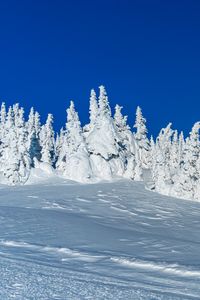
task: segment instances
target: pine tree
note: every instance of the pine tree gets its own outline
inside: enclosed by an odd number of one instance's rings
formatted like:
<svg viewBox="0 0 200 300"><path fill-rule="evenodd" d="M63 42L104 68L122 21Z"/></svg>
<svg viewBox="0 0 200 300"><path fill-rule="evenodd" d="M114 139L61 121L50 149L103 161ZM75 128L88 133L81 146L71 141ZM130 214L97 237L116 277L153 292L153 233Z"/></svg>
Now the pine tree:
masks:
<svg viewBox="0 0 200 300"><path fill-rule="evenodd" d="M2 161L3 149L3 141L5 137L6 131L5 125L6 123L6 118L7 116L5 103L3 102L1 106L0 115L0 170L1 168Z"/></svg>
<svg viewBox="0 0 200 300"><path fill-rule="evenodd" d="M90 106L89 110L90 116L90 125L91 127L94 126L94 125L97 120L98 115L99 113L99 109L97 101L96 93L95 93L94 89L91 90L90 101Z"/></svg>
<svg viewBox="0 0 200 300"><path fill-rule="evenodd" d="M60 131L59 135L58 132L56 136L55 147L55 164L57 164L58 160L61 155L62 148L64 143L65 137L65 132L63 128L61 128Z"/></svg>
<svg viewBox="0 0 200 300"><path fill-rule="evenodd" d="M5 103L3 102L1 106L0 115L0 126L1 124L0 129L0 139L2 139L4 135L5 131L6 116L7 116Z"/></svg>
<svg viewBox="0 0 200 300"><path fill-rule="evenodd" d="M85 137L87 137L89 133L93 130L94 126L97 121L99 113L99 109L97 99L96 94L94 89L92 89L90 95L89 112L89 118L90 122L83 127L83 132Z"/></svg>
<svg viewBox="0 0 200 300"><path fill-rule="evenodd" d="M24 109L18 107L15 117L15 126L17 141L18 161L18 172L20 181L20 185L26 182L29 176L30 172L30 168L31 164L30 155L28 150L27 145L28 136L25 124L24 115Z"/></svg>
<svg viewBox="0 0 200 300"><path fill-rule="evenodd" d="M11 184L24 184L27 180L29 176L30 170L30 160L28 151L26 147L27 138L25 129L25 125L23 115L24 114L23 109L19 109L17 105L12 108L10 106L8 113L6 123L6 133L3 142L4 146L3 151L3 159L4 163L3 168L3 173L10 183Z"/></svg>
<svg viewBox="0 0 200 300"><path fill-rule="evenodd" d="M55 154L54 149L55 143L54 139L53 120L53 116L52 114L48 114L47 120L45 125L43 125L40 133L41 149L41 161L47 163L51 165L53 165L55 161Z"/></svg>
<svg viewBox="0 0 200 300"><path fill-rule="evenodd" d="M30 110L30 111L27 123L26 125L29 139L30 139L32 135L35 130L35 116L34 109L33 106Z"/></svg>
<svg viewBox="0 0 200 300"><path fill-rule="evenodd" d="M111 116L111 111L106 91L104 87L100 85L100 91L98 103L99 109L99 114L96 122L93 129L90 133L86 138L88 148L90 155L90 157L94 172L98 177L108 178L123 173L124 167L123 163L120 159L120 144L119 146L120 138L117 129Z"/></svg>
<svg viewBox="0 0 200 300"><path fill-rule="evenodd" d="M177 173L180 166L179 155L179 145L178 132L176 129L173 134L171 142L171 146L169 155L170 167L170 172L172 180L173 180L173 176Z"/></svg>
<svg viewBox="0 0 200 300"><path fill-rule="evenodd" d="M183 132L181 132L179 136L178 145L178 157L179 167L183 162L183 156L185 145L185 141Z"/></svg>
<svg viewBox="0 0 200 300"><path fill-rule="evenodd" d="M70 106L67 110L67 116L66 131L63 137L63 143L58 160L56 165L58 169L62 172L65 177L69 179L81 181L86 181L92 177L92 172L89 158L89 154L86 145L81 126L79 119L78 114L75 110L74 103L75 102L71 101Z"/></svg>
<svg viewBox="0 0 200 300"><path fill-rule="evenodd" d="M6 117L7 115L6 110L6 106L4 102L3 102L1 106L0 117L0 121L1 125L4 124L5 126L6 121Z"/></svg>
<svg viewBox="0 0 200 300"><path fill-rule="evenodd" d="M111 116L111 111L110 106L108 100L107 93L104 86L102 84L99 88L99 90L100 90L98 103L99 107L99 112L102 118L103 115L104 116Z"/></svg>
<svg viewBox="0 0 200 300"><path fill-rule="evenodd" d="M41 130L40 119L39 113L38 112L34 112L34 110L35 109L31 108L29 115L28 121L26 125L28 137L27 146L29 151L31 162L31 166L34 167L34 161L35 157L39 162L41 159L41 150L40 139L39 135Z"/></svg>
<svg viewBox="0 0 200 300"><path fill-rule="evenodd" d="M36 137L39 137L40 131L41 129L40 116L39 114L36 110L35 115L35 120L34 125L35 129Z"/></svg>
<svg viewBox="0 0 200 300"><path fill-rule="evenodd" d="M190 133L190 136L186 140L183 156L183 161L181 165L181 168L177 178L176 188L175 190L178 196L183 196L190 199L194 198L196 193L198 182L199 184L200 172L198 165L200 149L199 133L200 127L200 122L196 122L193 127Z"/></svg>
<svg viewBox="0 0 200 300"><path fill-rule="evenodd" d="M121 112L122 108L121 106L117 105L115 107L114 122L115 126L116 126L119 137L119 141L118 143L120 147L119 155L124 165L124 172L123 174L125 177L133 179L135 175L135 149L136 149L135 145L135 141L132 132L130 131L130 127L127 124L127 116L123 116Z"/></svg>
<svg viewBox="0 0 200 300"><path fill-rule="evenodd" d="M150 153L150 144L147 136L146 119L143 117L142 112L140 107L138 105L136 112L136 119L135 123L134 128L136 128L136 132L134 135L136 142L136 165L135 176L135 180L142 180L142 177L143 169L147 169L150 168L150 158L151 160Z"/></svg>
<svg viewBox="0 0 200 300"><path fill-rule="evenodd" d="M158 149L153 137L152 135L150 138L150 166L151 166L149 175L147 179L145 182L147 188L153 190L156 188L156 184L155 182L157 179L157 161L156 156L157 158L157 153Z"/></svg>
<svg viewBox="0 0 200 300"><path fill-rule="evenodd" d="M170 156L171 144L173 133L174 132L171 128L172 123L169 123L167 127L162 129L161 130L156 140L155 147L151 150L153 151L151 157L152 155L152 178L155 184L155 188L159 193L162 189L164 194L168 192L169 185L173 182L170 181L172 180L170 170Z"/></svg>
<svg viewBox="0 0 200 300"><path fill-rule="evenodd" d="M127 129L131 129L127 126L127 116L123 116L121 112L121 111L123 107L118 105L118 103L115 107L115 111L114 118L115 124L117 127L119 132L123 132L127 130Z"/></svg>

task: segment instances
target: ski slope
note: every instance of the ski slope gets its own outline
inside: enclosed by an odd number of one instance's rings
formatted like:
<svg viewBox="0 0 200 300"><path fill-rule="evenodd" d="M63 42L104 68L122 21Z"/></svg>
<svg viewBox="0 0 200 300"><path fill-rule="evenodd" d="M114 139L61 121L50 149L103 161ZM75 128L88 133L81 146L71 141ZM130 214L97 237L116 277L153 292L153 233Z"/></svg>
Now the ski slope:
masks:
<svg viewBox="0 0 200 300"><path fill-rule="evenodd" d="M162 196L144 189L143 184L123 180L87 185L83 185L59 179L55 180L49 180L41 184L29 185L21 187L14 187L0 186L0 299L41 299L65 299L69 300L88 299L96 300L101 299L135 299L155 300L160 299L200 299L200 203Z"/></svg>

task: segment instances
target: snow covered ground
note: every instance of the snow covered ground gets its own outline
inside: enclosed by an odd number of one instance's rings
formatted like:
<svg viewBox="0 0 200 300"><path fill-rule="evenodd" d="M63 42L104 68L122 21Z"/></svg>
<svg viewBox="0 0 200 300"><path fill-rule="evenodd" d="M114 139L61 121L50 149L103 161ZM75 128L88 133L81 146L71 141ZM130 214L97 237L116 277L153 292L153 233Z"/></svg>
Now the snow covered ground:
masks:
<svg viewBox="0 0 200 300"><path fill-rule="evenodd" d="M122 180L110 183L102 183L87 185L78 184L60 179L54 180L49 180L40 184L17 187L0 186L0 299L46 299L65 299L69 300L88 299L96 300L101 299L135 299L155 300L160 299L200 299L200 203L167 197L145 190L143 184Z"/></svg>

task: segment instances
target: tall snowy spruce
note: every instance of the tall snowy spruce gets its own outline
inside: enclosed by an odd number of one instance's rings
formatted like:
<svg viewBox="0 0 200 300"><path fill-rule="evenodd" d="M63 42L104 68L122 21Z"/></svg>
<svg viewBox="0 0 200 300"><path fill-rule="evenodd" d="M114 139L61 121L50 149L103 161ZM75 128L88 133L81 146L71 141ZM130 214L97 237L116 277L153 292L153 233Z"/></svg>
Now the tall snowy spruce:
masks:
<svg viewBox="0 0 200 300"><path fill-rule="evenodd" d="M63 126L60 130L60 132L56 134L55 145L55 162L56 164L60 156L61 152L65 139L65 129L64 131Z"/></svg>
<svg viewBox="0 0 200 300"><path fill-rule="evenodd" d="M168 194L171 186L172 180L171 182L170 163L170 157L171 149L172 137L174 132L171 128L172 123L169 123L166 128L161 129L160 133L156 139L156 143L152 149L152 166L151 170L152 174L152 179L155 184L155 190L159 192L162 190L164 194Z"/></svg>
<svg viewBox="0 0 200 300"><path fill-rule="evenodd" d="M62 148L58 157L57 166L58 170L62 172L65 177L72 180L83 181L87 181L92 177L92 173L89 156L82 130L78 115L78 114L75 110L74 103L75 102L71 101L70 106L67 110L67 119L65 135L64 135Z"/></svg>
<svg viewBox="0 0 200 300"><path fill-rule="evenodd" d="M34 108L31 108L29 115L29 117L26 125L27 129L28 137L27 146L29 151L31 162L31 166L34 167L34 159L37 159L39 162L41 158L41 148L42 150L40 143L40 136L39 136L41 128L40 120L40 116L38 112L34 112Z"/></svg>
<svg viewBox="0 0 200 300"><path fill-rule="evenodd" d="M95 125L99 112L99 109L97 100L96 93L94 89L91 90L90 101L90 107L89 111L90 115L90 123L91 127Z"/></svg>
<svg viewBox="0 0 200 300"><path fill-rule="evenodd" d="M138 105L136 112L136 118L134 128L136 128L136 132L134 135L136 142L136 162L135 175L134 179L139 181L142 180L143 172L145 169L149 169L150 167L150 143L147 136L146 119L143 117L141 108Z"/></svg>
<svg viewBox="0 0 200 300"><path fill-rule="evenodd" d="M89 117L90 123L84 126L83 131L84 131L84 135L87 136L93 129L96 123L98 117L99 111L98 103L97 100L96 93L94 89L92 89L90 94L89 111Z"/></svg>
<svg viewBox="0 0 200 300"><path fill-rule="evenodd" d="M6 110L6 106L4 102L3 102L1 106L0 117L0 169L2 169L2 165L3 161L2 160L3 150L4 146L3 141L5 137L6 131L6 119L7 115Z"/></svg>
<svg viewBox="0 0 200 300"><path fill-rule="evenodd" d="M41 153L41 161L45 163L47 163L52 166L54 164L55 160L55 142L54 138L53 121L53 115L49 113L46 122L46 124L42 126L40 133L40 137Z"/></svg>
<svg viewBox="0 0 200 300"><path fill-rule="evenodd" d="M122 176L132 179L134 179L135 175L135 168L136 164L135 157L136 149L136 145L134 137L131 131L130 132L130 128L127 124L127 116L123 116L121 112L122 108L122 107L117 104L115 107L114 122L115 126L116 126L120 141L119 140L120 150L119 152L120 158L123 162L124 168Z"/></svg>
<svg viewBox="0 0 200 300"><path fill-rule="evenodd" d="M2 141L3 143L3 147L2 160L3 162L2 169L4 177L8 179L9 183L14 185L17 184L24 184L27 180L29 176L30 170L30 158L29 153L27 147L27 136L24 119L24 112L22 108L19 108L18 103L12 107L10 107L7 116L5 127L6 132L4 137Z"/></svg>
<svg viewBox="0 0 200 300"><path fill-rule="evenodd" d="M200 176L200 143L199 138L200 122L196 122L198 123L195 123L190 133L190 136L186 139L185 148L183 154L183 161L181 165L181 167L178 173L175 184L175 191L177 194L177 196L188 198L188 199L199 198L200 194L199 184Z"/></svg>
<svg viewBox="0 0 200 300"><path fill-rule="evenodd" d="M98 102L99 112L96 116L95 124L93 122L93 127L86 139L93 171L96 176L100 178L111 178L114 176L119 175L121 176L124 172L124 161L120 157L120 138L115 125L113 119L111 115L111 110L108 99L106 91L104 86L99 86L99 95Z"/></svg>

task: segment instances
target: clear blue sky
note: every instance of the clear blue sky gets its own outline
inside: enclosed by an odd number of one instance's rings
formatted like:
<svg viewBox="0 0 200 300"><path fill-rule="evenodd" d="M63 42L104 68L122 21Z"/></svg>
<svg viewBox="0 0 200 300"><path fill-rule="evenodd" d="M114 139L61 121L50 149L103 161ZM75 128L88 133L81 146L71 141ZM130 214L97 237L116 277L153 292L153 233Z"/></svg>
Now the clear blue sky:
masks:
<svg viewBox="0 0 200 300"><path fill-rule="evenodd" d="M133 124L136 106L140 104L147 119L149 131L155 135L161 127L165 126L169 121L173 122L175 128L188 132L195 121L200 120L200 0L187 0L170 0L166 1L142 0L101 0L85 1L67 0L52 0L17 1L1 0L0 5L0 99L5 100L8 105L18 101L28 110L32 105L39 111L44 119L49 111L55 115L55 124L56 130L65 123L65 110L70 100L74 100L82 122L86 123L88 116L88 101L90 89L97 88L101 83L106 86L111 106L118 103L124 106L124 112L129 115L129 124Z"/></svg>

